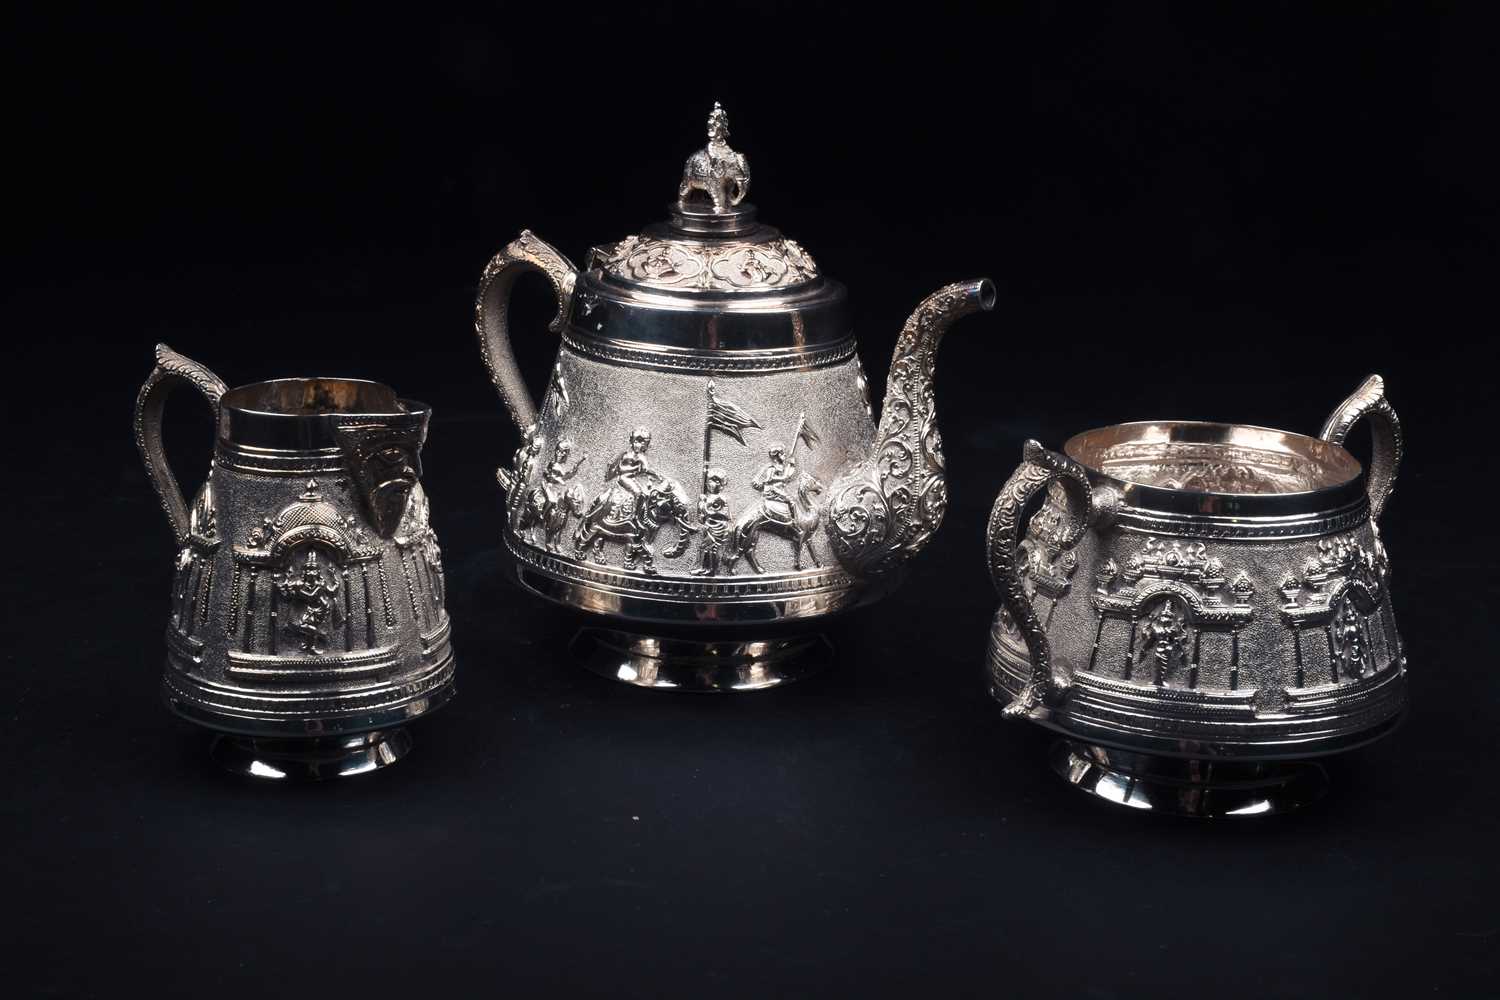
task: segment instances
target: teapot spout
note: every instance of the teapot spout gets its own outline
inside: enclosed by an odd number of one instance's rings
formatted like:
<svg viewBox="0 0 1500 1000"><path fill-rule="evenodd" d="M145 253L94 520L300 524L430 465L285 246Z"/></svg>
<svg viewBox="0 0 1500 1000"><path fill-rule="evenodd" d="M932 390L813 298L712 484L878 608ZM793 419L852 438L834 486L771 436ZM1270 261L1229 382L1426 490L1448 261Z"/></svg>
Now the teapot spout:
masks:
<svg viewBox="0 0 1500 1000"><path fill-rule="evenodd" d="M896 345L875 440L869 455L834 481L828 508L827 530L834 553L845 568L859 575L880 575L898 567L924 547L940 525L948 502L941 442L936 417L933 381L936 351L944 334L955 321L972 313L994 308L997 293L991 280L979 279L948 285L926 298L908 318Z"/></svg>

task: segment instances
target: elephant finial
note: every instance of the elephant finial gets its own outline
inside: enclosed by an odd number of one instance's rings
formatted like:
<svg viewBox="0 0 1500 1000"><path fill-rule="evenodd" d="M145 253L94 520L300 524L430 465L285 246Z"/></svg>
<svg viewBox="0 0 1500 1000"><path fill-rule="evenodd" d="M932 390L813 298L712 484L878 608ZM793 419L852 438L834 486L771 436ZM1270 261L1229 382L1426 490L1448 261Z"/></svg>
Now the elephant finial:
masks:
<svg viewBox="0 0 1500 1000"><path fill-rule="evenodd" d="M715 214L724 214L742 202L748 192L750 173L745 157L728 146L729 127L727 114L719 103L715 102L707 123L708 145L688 158L678 193L679 208L687 209L690 197L696 192L706 195Z"/></svg>

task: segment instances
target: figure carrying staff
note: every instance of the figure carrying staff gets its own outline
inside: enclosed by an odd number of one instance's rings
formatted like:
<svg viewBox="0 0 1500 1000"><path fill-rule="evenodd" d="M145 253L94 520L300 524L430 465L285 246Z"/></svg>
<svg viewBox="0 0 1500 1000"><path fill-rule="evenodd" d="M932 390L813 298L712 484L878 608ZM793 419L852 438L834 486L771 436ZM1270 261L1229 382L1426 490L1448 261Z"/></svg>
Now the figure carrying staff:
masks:
<svg viewBox="0 0 1500 1000"><path fill-rule="evenodd" d="M745 444L743 433L748 428L761 428L759 422L735 403L718 396L715 382L711 378L707 387L707 413L704 435L703 470L703 489L699 500L700 527L704 536L698 569L692 571L693 575L702 576L718 575L722 567L726 572L732 572L732 562L723 559L726 546L731 542L732 526L727 500L721 492L728 483L728 477L724 470L711 467L711 451L713 432L717 430L730 435L741 445Z"/></svg>

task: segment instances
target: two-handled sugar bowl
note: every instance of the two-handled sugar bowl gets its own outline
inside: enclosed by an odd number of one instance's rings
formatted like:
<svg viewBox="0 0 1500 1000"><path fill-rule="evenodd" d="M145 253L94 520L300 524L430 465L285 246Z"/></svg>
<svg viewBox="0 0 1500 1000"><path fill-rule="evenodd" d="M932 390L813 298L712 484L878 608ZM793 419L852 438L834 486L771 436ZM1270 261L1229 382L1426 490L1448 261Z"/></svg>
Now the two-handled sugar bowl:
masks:
<svg viewBox="0 0 1500 1000"><path fill-rule="evenodd" d="M419 477L430 409L375 382L328 378L286 378L230 389L207 368L159 344L154 368L139 393L135 417L136 443L172 529L177 547L162 694L174 712L219 734L213 753L228 768L261 778L333 777L371 770L400 758L411 742L401 724L438 708L452 696L454 671L441 558ZM204 395L214 414L217 433L209 474L189 507L162 452L162 408L171 390L184 384Z"/></svg>
<svg viewBox="0 0 1500 1000"><path fill-rule="evenodd" d="M1028 441L1023 462L996 499L988 529L989 564L1003 604L991 628L988 660L992 695L1007 703L1006 715L1032 720L1065 736L1053 749L1053 766L1070 782L1101 797L1135 807L1195 815L1251 814L1285 810L1321 793L1327 776L1311 758L1351 748L1386 734L1400 720L1406 701L1405 660L1392 609L1389 566L1376 524L1390 496L1402 454L1402 430L1378 376L1371 376L1328 420L1318 437L1243 425L1160 421L1121 424L1076 435L1056 453ZM1341 445L1361 416L1372 422L1374 449L1369 471ZM1041 497L1041 506L1027 522L1028 501Z"/></svg>

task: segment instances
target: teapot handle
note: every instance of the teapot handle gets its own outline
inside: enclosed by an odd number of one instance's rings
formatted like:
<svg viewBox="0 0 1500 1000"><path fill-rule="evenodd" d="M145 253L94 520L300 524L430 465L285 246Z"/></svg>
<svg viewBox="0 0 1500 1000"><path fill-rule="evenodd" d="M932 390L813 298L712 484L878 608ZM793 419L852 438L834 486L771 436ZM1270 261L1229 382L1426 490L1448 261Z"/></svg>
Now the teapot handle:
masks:
<svg viewBox="0 0 1500 1000"><path fill-rule="evenodd" d="M491 378L517 427L524 435L537 418L537 408L517 365L508 329L509 300L514 283L524 272L535 271L548 278L558 302L558 314L548 328L556 333L565 320L577 275L576 269L566 257L526 229L489 261L482 275L475 307L475 327L484 361Z"/></svg>
<svg viewBox="0 0 1500 1000"><path fill-rule="evenodd" d="M1369 417L1372 427L1372 458L1367 487L1372 519L1378 520L1393 490L1404 451L1403 435L1399 419L1386 397L1383 379L1376 373L1366 378L1359 388L1330 414L1319 434L1321 439L1342 446L1350 430L1363 417Z"/></svg>
<svg viewBox="0 0 1500 1000"><path fill-rule="evenodd" d="M137 398L134 424L136 441L149 479L158 496L179 545L185 543L189 534L189 516L187 506L178 483L167 461L162 442L162 418L165 402L171 391L180 385L187 384L197 389L209 402L217 426L220 399L228 388L215 374L201 364L175 352L163 343L155 347L155 366L141 388Z"/></svg>
<svg viewBox="0 0 1500 1000"><path fill-rule="evenodd" d="M1008 717L1026 716L1043 701L1056 701L1072 684L1071 670L1061 665L1054 671L1049 642L1041 622L1025 592L1016 559L1024 526L1022 519L1026 504L1054 482L1061 484L1070 502L1070 517L1059 527L1056 542L1061 548L1072 548L1096 519L1095 496L1082 466L1061 454L1046 449L1033 439L1024 444L1022 463L1006 483L997 498L988 523L987 538L990 573L1003 604L1018 626L1028 650L1033 675L1025 688L1004 710Z"/></svg>

